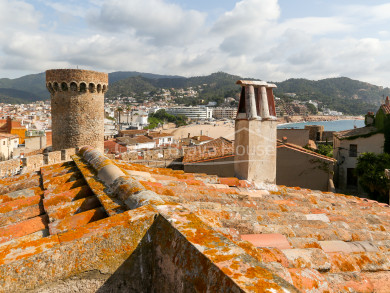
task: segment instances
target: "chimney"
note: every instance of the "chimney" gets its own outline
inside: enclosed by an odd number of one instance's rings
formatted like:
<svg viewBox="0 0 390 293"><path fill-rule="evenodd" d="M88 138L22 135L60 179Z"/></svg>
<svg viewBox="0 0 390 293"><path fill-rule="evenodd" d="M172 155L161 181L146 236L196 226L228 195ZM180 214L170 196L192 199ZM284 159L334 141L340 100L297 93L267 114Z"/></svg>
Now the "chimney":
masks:
<svg viewBox="0 0 390 293"><path fill-rule="evenodd" d="M385 101L385 105L388 106L390 105L389 96L387 96Z"/></svg>
<svg viewBox="0 0 390 293"><path fill-rule="evenodd" d="M200 130L200 136L204 135L203 134L203 130Z"/></svg>
<svg viewBox="0 0 390 293"><path fill-rule="evenodd" d="M188 133L188 138L190 138L190 133Z"/></svg>
<svg viewBox="0 0 390 293"><path fill-rule="evenodd" d="M273 91L276 86L262 81L252 81L240 80L236 83L242 86L237 116L235 123L235 159L234 166L235 176L240 179L247 180L256 184L275 184L276 180L276 129L277 123Z"/></svg>
<svg viewBox="0 0 390 293"><path fill-rule="evenodd" d="M12 127L12 118L9 116L7 116L7 120L6 125L7 129L7 133L11 133Z"/></svg>

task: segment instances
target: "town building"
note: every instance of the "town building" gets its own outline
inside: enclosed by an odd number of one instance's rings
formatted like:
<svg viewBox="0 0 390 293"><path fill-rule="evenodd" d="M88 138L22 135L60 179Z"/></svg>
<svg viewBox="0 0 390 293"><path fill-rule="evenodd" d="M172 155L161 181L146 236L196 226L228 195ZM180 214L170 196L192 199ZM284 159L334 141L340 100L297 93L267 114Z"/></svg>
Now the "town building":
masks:
<svg viewBox="0 0 390 293"><path fill-rule="evenodd" d="M277 167L276 184L281 185L290 186L294 185L315 190L328 191L334 190L334 181L333 183L334 167L337 161L334 159L306 149L300 146L284 141L278 141L277 146Z"/></svg>
<svg viewBox="0 0 390 293"><path fill-rule="evenodd" d="M203 107L199 106L200 107L174 107L166 108L166 112L169 114L177 116L181 115L185 116L190 119L197 120L204 120L212 118L212 115L213 111L211 108L207 107Z"/></svg>
<svg viewBox="0 0 390 293"><path fill-rule="evenodd" d="M20 144L24 144L25 136L27 129L23 124L22 126L22 122L18 120L15 120L8 116L6 119L4 119L0 120L0 134L2 134L6 133L11 134L18 135Z"/></svg>
<svg viewBox="0 0 390 293"><path fill-rule="evenodd" d="M159 132L151 132L146 136L156 141L156 147L164 147L172 145L174 142L174 136L171 134Z"/></svg>
<svg viewBox="0 0 390 293"><path fill-rule="evenodd" d="M359 155L367 152L379 154L384 152L384 145L385 139L384 132L386 119L388 119L387 115L390 114L390 102L389 97L387 97L385 103L380 106L376 114L370 112L366 115L365 122L366 126L345 131L335 132L333 138L333 154L337 162L335 173L335 181L336 187L343 191L352 191L356 193L363 193L363 191L359 184L355 171Z"/></svg>
<svg viewBox="0 0 390 293"><path fill-rule="evenodd" d="M237 114L237 108L219 107L215 108L213 108L213 118L218 119L235 119Z"/></svg>
<svg viewBox="0 0 390 293"><path fill-rule="evenodd" d="M1 133L0 134L0 161L7 160L13 157L13 152L18 148L19 140L19 136L15 134Z"/></svg>
<svg viewBox="0 0 390 293"><path fill-rule="evenodd" d="M352 129L334 133L333 146L333 155L337 162L335 173L335 181L336 187L343 191L348 191L362 192L362 190L358 184L358 179L355 173L357 162L359 155L366 152L369 152L378 154L383 153L384 139L384 134L379 132L377 128L373 126L367 126L365 127Z"/></svg>
<svg viewBox="0 0 390 293"><path fill-rule="evenodd" d="M141 136L130 137L124 136L126 137L119 137L116 139L119 144L126 146L129 151L145 149L152 149L156 148L156 141L148 136L144 136L140 135Z"/></svg>

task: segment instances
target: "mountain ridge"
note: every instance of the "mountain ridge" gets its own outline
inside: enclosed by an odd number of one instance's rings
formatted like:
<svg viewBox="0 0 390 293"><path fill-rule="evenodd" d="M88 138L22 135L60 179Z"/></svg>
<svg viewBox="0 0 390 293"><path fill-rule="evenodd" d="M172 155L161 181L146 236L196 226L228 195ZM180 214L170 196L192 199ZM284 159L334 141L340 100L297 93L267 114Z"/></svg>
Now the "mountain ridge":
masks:
<svg viewBox="0 0 390 293"><path fill-rule="evenodd" d="M375 111L382 102L385 96L390 95L390 89L345 77L338 77L318 80L312 80L301 78L291 78L281 82L273 82L278 86L275 90L275 95L287 99L286 93L297 93L297 99L302 101L315 100L332 109L349 114L359 115L364 114L368 111ZM109 89L105 97L110 98L121 95L128 96L150 92L160 88L184 88L201 86L203 90L198 98L210 100L233 96L239 93L239 87L234 83L239 79L250 79L222 72L218 72L203 76L185 77L177 75L164 75L131 71L116 71L109 74ZM17 103L48 99L49 94L45 86L45 72L23 76L15 79L0 78L0 102ZM193 103L197 103L196 98Z"/></svg>

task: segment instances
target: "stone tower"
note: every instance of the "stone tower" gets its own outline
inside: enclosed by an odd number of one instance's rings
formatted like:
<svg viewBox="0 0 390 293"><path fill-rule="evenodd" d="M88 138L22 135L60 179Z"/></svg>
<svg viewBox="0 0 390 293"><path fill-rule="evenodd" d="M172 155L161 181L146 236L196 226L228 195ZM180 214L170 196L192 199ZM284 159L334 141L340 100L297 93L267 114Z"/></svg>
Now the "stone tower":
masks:
<svg viewBox="0 0 390 293"><path fill-rule="evenodd" d="M235 154L234 171L236 177L256 183L261 184L275 184L276 180L276 128L277 124L273 90L276 86L262 81L249 81L241 80L236 83L242 86L237 116L235 123Z"/></svg>
<svg viewBox="0 0 390 293"><path fill-rule="evenodd" d="M52 138L53 150L58 150L78 147L89 145L103 152L104 148L104 94L107 90L108 84L108 75L104 73L86 70L70 69L55 69L46 71L46 86L51 95L52 131Z"/></svg>

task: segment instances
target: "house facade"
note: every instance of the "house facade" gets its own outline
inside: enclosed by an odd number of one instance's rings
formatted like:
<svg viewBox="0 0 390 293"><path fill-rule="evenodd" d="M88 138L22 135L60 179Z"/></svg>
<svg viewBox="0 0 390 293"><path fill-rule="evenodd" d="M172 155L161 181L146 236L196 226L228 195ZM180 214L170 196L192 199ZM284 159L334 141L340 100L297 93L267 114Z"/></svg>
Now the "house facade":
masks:
<svg viewBox="0 0 390 293"><path fill-rule="evenodd" d="M355 170L358 158L362 153L369 152L377 154L383 153L384 139L384 134L378 131L377 127L371 126L358 128L334 133L333 146L333 151L334 157L337 161L335 172L335 181L336 187L342 191L349 190L360 192L362 192L362 190L358 183L358 179L355 174Z"/></svg>
<svg viewBox="0 0 390 293"><path fill-rule="evenodd" d="M0 133L0 161L3 160L7 160L11 158L12 158L14 150L18 148L19 140L19 136L17 135L12 134Z"/></svg>

